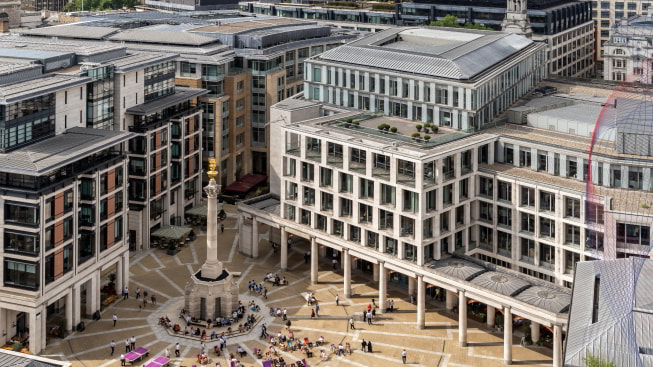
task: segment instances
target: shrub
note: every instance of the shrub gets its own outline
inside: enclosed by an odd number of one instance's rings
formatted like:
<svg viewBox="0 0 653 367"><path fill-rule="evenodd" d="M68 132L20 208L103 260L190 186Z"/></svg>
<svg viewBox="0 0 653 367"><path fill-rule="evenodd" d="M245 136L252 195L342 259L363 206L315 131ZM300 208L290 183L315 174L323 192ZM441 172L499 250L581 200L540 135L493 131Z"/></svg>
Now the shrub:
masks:
<svg viewBox="0 0 653 367"><path fill-rule="evenodd" d="M439 129L440 128L436 125L432 125L431 128L433 132L433 133L437 133Z"/></svg>
<svg viewBox="0 0 653 367"><path fill-rule="evenodd" d="M387 131L390 129L390 125L388 124L384 124L384 130Z"/></svg>
<svg viewBox="0 0 653 367"><path fill-rule="evenodd" d="M427 135L425 135L424 138L427 142L428 141L431 139L431 136Z"/></svg>
<svg viewBox="0 0 653 367"><path fill-rule="evenodd" d="M389 11L394 11L395 9L395 5L393 4L373 4L372 6L372 10Z"/></svg>
<svg viewBox="0 0 653 367"><path fill-rule="evenodd" d="M603 360L599 357L593 356L594 355L589 355L584 359L586 367L615 367L617 366L613 363L609 361L605 360Z"/></svg>
<svg viewBox="0 0 653 367"><path fill-rule="evenodd" d="M381 124L376 127L380 130L384 130L385 126L385 124Z"/></svg>
<svg viewBox="0 0 653 367"><path fill-rule="evenodd" d="M420 137L420 133L416 132L411 135L413 138L418 138Z"/></svg>
<svg viewBox="0 0 653 367"><path fill-rule="evenodd" d="M650 209L650 205L646 204L641 204L641 208L644 209Z"/></svg>
<svg viewBox="0 0 653 367"><path fill-rule="evenodd" d="M415 126L417 127L416 128L418 132L421 131L421 130L423 126L419 124Z"/></svg>
<svg viewBox="0 0 653 367"><path fill-rule="evenodd" d="M351 118L347 118L346 121L347 123L351 124L353 121L353 119Z"/></svg>
<svg viewBox="0 0 653 367"><path fill-rule="evenodd" d="M390 130L392 133L397 133L398 130L397 127L391 127Z"/></svg>

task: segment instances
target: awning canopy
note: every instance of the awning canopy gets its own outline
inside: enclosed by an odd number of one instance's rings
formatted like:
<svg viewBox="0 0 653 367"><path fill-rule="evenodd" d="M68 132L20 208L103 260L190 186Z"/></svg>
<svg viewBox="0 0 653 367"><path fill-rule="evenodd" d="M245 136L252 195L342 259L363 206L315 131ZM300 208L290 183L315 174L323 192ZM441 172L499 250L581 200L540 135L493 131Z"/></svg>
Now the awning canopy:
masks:
<svg viewBox="0 0 653 367"><path fill-rule="evenodd" d="M208 209L207 205L203 204L202 204L189 209L185 211L185 214L188 215L206 217Z"/></svg>
<svg viewBox="0 0 653 367"><path fill-rule="evenodd" d="M224 190L226 192L230 192L241 193L243 194L248 192L259 184L263 182L267 179L267 176L258 174L247 174L239 180L226 187Z"/></svg>
<svg viewBox="0 0 653 367"><path fill-rule="evenodd" d="M192 228L180 226L168 225L157 230L151 234L151 236L175 240L181 240L186 238L191 232Z"/></svg>

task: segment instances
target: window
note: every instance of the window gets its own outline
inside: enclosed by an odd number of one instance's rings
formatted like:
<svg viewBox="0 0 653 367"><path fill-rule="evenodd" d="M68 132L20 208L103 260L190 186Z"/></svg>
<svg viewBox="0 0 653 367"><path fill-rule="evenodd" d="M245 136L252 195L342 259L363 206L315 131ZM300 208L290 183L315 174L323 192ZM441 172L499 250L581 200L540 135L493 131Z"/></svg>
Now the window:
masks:
<svg viewBox="0 0 653 367"><path fill-rule="evenodd" d="M586 205L587 212L586 213L586 220L590 223L594 223L603 224L604 220L603 215L604 209L603 205L591 202L587 202Z"/></svg>
<svg viewBox="0 0 653 367"><path fill-rule="evenodd" d="M568 197L565 197L565 217L579 219L580 217L580 201L581 200Z"/></svg>
<svg viewBox="0 0 653 367"><path fill-rule="evenodd" d="M327 211L329 212L333 210L333 195L325 192L321 192L321 210L323 211Z"/></svg>
<svg viewBox="0 0 653 367"><path fill-rule="evenodd" d="M632 224L628 224L617 222L617 242L640 245L650 246L650 227L641 225Z"/></svg>
<svg viewBox="0 0 653 367"><path fill-rule="evenodd" d="M493 205L483 201L479 201L479 219L488 222L492 223L493 221Z"/></svg>
<svg viewBox="0 0 653 367"><path fill-rule="evenodd" d="M501 231L497 231L497 240L498 254L508 257L512 257L512 238L511 234Z"/></svg>
<svg viewBox="0 0 653 367"><path fill-rule="evenodd" d="M447 180L452 179L455 177L454 156L448 156L443 159L442 164L443 180Z"/></svg>
<svg viewBox="0 0 653 367"><path fill-rule="evenodd" d="M553 270L555 265L555 248L552 246L546 244L540 243L540 266L549 270Z"/></svg>
<svg viewBox="0 0 653 367"><path fill-rule="evenodd" d="M290 158L285 158L284 161L285 161L285 165L284 176L291 177L295 177L296 175L296 159Z"/></svg>
<svg viewBox="0 0 653 367"><path fill-rule="evenodd" d="M300 220L300 224L311 226L311 214L313 214L309 211L304 209L301 209L300 212L301 213Z"/></svg>
<svg viewBox="0 0 653 367"><path fill-rule="evenodd" d="M342 173L339 173L339 192L353 193L353 176L349 174L344 173L340 172Z"/></svg>
<svg viewBox="0 0 653 367"><path fill-rule="evenodd" d="M409 237L414 238L415 220L411 218L403 216L400 216L400 236L405 237Z"/></svg>
<svg viewBox="0 0 653 367"><path fill-rule="evenodd" d="M519 154L519 166L522 167L530 167L531 165L531 151L528 149L520 149Z"/></svg>
<svg viewBox="0 0 653 367"><path fill-rule="evenodd" d="M31 289L39 289L39 265L36 263L21 262L17 260L7 259L4 260L4 285L12 287Z"/></svg>
<svg viewBox="0 0 653 367"><path fill-rule="evenodd" d="M534 215L526 213L521 213L521 226L520 230L524 232L533 233L534 233L535 229L535 219Z"/></svg>
<svg viewBox="0 0 653 367"><path fill-rule="evenodd" d="M426 238L432 238L433 236L433 232L434 228L433 223L433 218L429 218L424 220L423 221L423 226L422 224L423 233L423 237Z"/></svg>
<svg viewBox="0 0 653 367"><path fill-rule="evenodd" d="M572 178L576 178L577 176L577 161L575 157L570 157L572 158L567 158L567 173L566 177Z"/></svg>
<svg viewBox="0 0 653 367"><path fill-rule="evenodd" d="M508 202L512 202L512 190L511 183L500 181L498 181L498 199L504 201Z"/></svg>
<svg viewBox="0 0 653 367"><path fill-rule="evenodd" d="M479 179L480 181L479 194L486 197L493 198L493 179L491 178L481 176Z"/></svg>
<svg viewBox="0 0 653 367"><path fill-rule="evenodd" d="M504 163L509 164L514 164L514 151L512 145L508 144L504 144Z"/></svg>
<svg viewBox="0 0 653 367"><path fill-rule="evenodd" d="M359 223L366 223L371 224L373 219L373 207L365 204L360 203L359 206Z"/></svg>
<svg viewBox="0 0 653 367"><path fill-rule="evenodd" d="M316 221L315 228L322 231L327 231L327 220L326 216L318 214L316 214Z"/></svg>
<svg viewBox="0 0 653 367"><path fill-rule="evenodd" d="M353 148L351 149L350 164L350 169L354 171L363 172L363 174L366 170L366 151L359 149Z"/></svg>
<svg viewBox="0 0 653 367"><path fill-rule="evenodd" d="M426 193L426 208L427 212L435 211L437 207L436 203L437 201L437 190L432 190L427 192Z"/></svg>
<svg viewBox="0 0 653 367"><path fill-rule="evenodd" d="M392 212L381 209L379 209L379 229L384 230L389 230L393 229L393 214Z"/></svg>
<svg viewBox="0 0 653 367"><path fill-rule="evenodd" d="M311 188L304 186L303 187L303 204L309 206L311 206L315 204L315 190Z"/></svg>
<svg viewBox="0 0 653 367"><path fill-rule="evenodd" d="M373 199L374 197L374 181L361 178L359 182L360 193L359 197L365 199Z"/></svg>
<svg viewBox="0 0 653 367"><path fill-rule="evenodd" d="M630 166L632 167L628 167L628 188L633 189L641 190L643 186L643 171L642 167L634 167Z"/></svg>
<svg viewBox="0 0 653 367"><path fill-rule="evenodd" d="M361 232L360 228L355 226L349 225L349 239L350 241L360 243L361 239Z"/></svg>
<svg viewBox="0 0 653 367"><path fill-rule="evenodd" d="M31 225L37 225L39 222L39 209L37 205L33 207L20 205L17 203L5 203L5 221L13 222Z"/></svg>
<svg viewBox="0 0 653 367"><path fill-rule="evenodd" d="M314 165L309 163L303 162L302 163L302 181L313 182L314 178Z"/></svg>
<svg viewBox="0 0 653 367"><path fill-rule="evenodd" d="M555 221L551 219L540 217L540 234L539 232L540 237L546 238L555 239Z"/></svg>
<svg viewBox="0 0 653 367"><path fill-rule="evenodd" d="M460 201L463 201L469 197L468 194L468 185L469 179L463 179L459 181L459 197Z"/></svg>
<svg viewBox="0 0 653 367"><path fill-rule="evenodd" d="M403 209L404 211L413 212L418 212L419 210L419 194L407 190L403 190Z"/></svg>
<svg viewBox="0 0 653 367"><path fill-rule="evenodd" d="M295 206L287 204L285 206L285 218L293 221L295 220L295 216L296 210Z"/></svg>
<svg viewBox="0 0 653 367"><path fill-rule="evenodd" d="M413 180L415 179L415 164L416 163L399 159L397 160L398 168L398 172L397 170L398 175L404 176L404 179L408 179Z"/></svg>
<svg viewBox="0 0 653 367"><path fill-rule="evenodd" d="M13 232L5 229L4 234L4 248L6 252L12 252L30 256L35 256L39 254L40 247L40 243L38 234L18 232Z"/></svg>
<svg viewBox="0 0 653 367"><path fill-rule="evenodd" d="M575 246L580 246L580 229L578 226L567 224L565 224L565 244Z"/></svg>
<svg viewBox="0 0 653 367"><path fill-rule="evenodd" d="M393 186L385 184L381 184L381 204L384 205L388 205L394 207L395 205L395 194L396 190Z"/></svg>
<svg viewBox="0 0 653 367"><path fill-rule="evenodd" d="M384 252L393 256L397 256L397 242L394 238L385 237L385 248Z"/></svg>
<svg viewBox="0 0 653 367"><path fill-rule="evenodd" d="M555 212L555 194L540 190L540 210L545 211L551 212Z"/></svg>
<svg viewBox="0 0 653 367"><path fill-rule="evenodd" d="M521 198L520 202L521 206L524 206L535 207L535 189L533 188L528 187L524 186L521 186Z"/></svg>
<svg viewBox="0 0 653 367"><path fill-rule="evenodd" d="M594 323L598 322L599 312L599 308L600 286L600 277L601 276L597 275L594 280L593 297L592 318L592 323Z"/></svg>
<svg viewBox="0 0 653 367"><path fill-rule="evenodd" d="M448 232L450 228L449 212L445 212L440 214L440 230L442 233L447 232Z"/></svg>
<svg viewBox="0 0 653 367"><path fill-rule="evenodd" d="M443 207L450 206L453 202L453 184L448 184L442 188L443 194Z"/></svg>
<svg viewBox="0 0 653 367"><path fill-rule="evenodd" d="M570 251L565 250L564 252L565 260L565 274L573 274L573 273L575 269L575 265L579 260L580 262L580 255L577 253Z"/></svg>
<svg viewBox="0 0 653 367"><path fill-rule="evenodd" d="M321 82L321 67L315 67L313 68L312 81L315 82Z"/></svg>
<svg viewBox="0 0 653 367"><path fill-rule="evenodd" d="M548 153L546 152L538 151L537 171L547 171L548 165Z"/></svg>
<svg viewBox="0 0 653 367"><path fill-rule="evenodd" d="M369 247L373 248L378 250L379 246L379 237L377 233L370 231L366 231L367 235L367 241L366 246Z"/></svg>
<svg viewBox="0 0 653 367"><path fill-rule="evenodd" d="M488 164L489 162L489 143L478 148L478 163L481 164Z"/></svg>
<svg viewBox="0 0 653 367"><path fill-rule="evenodd" d="M352 205L352 200L344 198L340 198L340 216L343 217L348 217L352 216L352 210L353 212Z"/></svg>
<svg viewBox="0 0 653 367"><path fill-rule="evenodd" d="M521 238L521 261L532 264L534 263L535 251L535 242L529 239L523 238Z"/></svg>
<svg viewBox="0 0 653 367"><path fill-rule="evenodd" d="M320 187L332 187L333 172L330 168L320 167Z"/></svg>
<svg viewBox="0 0 653 367"><path fill-rule="evenodd" d="M512 210L509 208L498 206L498 224L502 226L509 227L513 226L512 225Z"/></svg>
<svg viewBox="0 0 653 367"><path fill-rule="evenodd" d="M611 165L611 187L618 187L616 188L622 187L621 178L622 180L621 173L621 166L617 165L613 165L612 167Z"/></svg>

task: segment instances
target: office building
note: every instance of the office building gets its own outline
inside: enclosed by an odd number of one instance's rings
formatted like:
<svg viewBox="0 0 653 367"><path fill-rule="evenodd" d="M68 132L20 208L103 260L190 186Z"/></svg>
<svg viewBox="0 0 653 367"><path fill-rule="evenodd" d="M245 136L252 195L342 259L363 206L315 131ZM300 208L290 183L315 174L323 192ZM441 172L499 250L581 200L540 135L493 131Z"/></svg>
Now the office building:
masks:
<svg viewBox="0 0 653 367"><path fill-rule="evenodd" d="M610 30L612 26L622 21L635 16L646 14L651 2L646 0L627 1L615 0L592 0L592 18L595 22L596 31L595 44L594 48L596 53L597 65L597 69L601 74L604 70L604 67L605 43L609 41L610 35Z"/></svg>
<svg viewBox="0 0 653 367"><path fill-rule="evenodd" d="M240 10L252 13L282 17L312 19L330 22L349 22L356 25L357 30L375 29L379 26L426 25L450 15L456 16L460 23L477 23L499 31L506 16L506 1L474 1L463 4L456 1L438 1L425 3L419 2L403 2L390 9L384 4L364 6L359 9L312 6L304 6L297 4L258 2L240 2ZM571 77L591 77L595 75L594 65L595 29L591 14L590 3L585 1L557 1L553 2L529 1L527 13L532 29L532 39L546 44L548 73Z"/></svg>
<svg viewBox="0 0 653 367"><path fill-rule="evenodd" d="M318 22L262 16L241 16L235 11L190 12L168 13L149 11L147 12L111 14L83 18L84 25L75 24L24 31L20 38L10 37L14 41L29 39L35 42L48 42L55 36L60 43L64 39L89 45L118 44L132 51L176 55L175 83L180 86L205 89L209 92L199 98L199 106L204 112L202 116L203 137L200 141L204 152L200 168L206 169L209 156L217 159L220 173L219 182L225 188L251 173L263 178L268 173L269 131L267 125L271 105L303 90L304 60L359 36L359 32L333 29Z"/></svg>
<svg viewBox="0 0 653 367"><path fill-rule="evenodd" d="M305 98L390 116L395 116L428 123L437 122L443 126L465 131L478 130L506 109L547 75L544 45L514 34L509 33L439 28L416 28L399 27L382 31L321 54L305 62L306 70L304 93Z"/></svg>
<svg viewBox="0 0 653 367"><path fill-rule="evenodd" d="M653 66L651 62L652 53L649 46L653 44L653 27L651 22L652 18L651 8L648 15L640 16L635 16L626 20L619 20L610 29L610 37L607 42L603 45L604 51L603 76L604 80L636 82L640 83L649 84L653 83Z"/></svg>

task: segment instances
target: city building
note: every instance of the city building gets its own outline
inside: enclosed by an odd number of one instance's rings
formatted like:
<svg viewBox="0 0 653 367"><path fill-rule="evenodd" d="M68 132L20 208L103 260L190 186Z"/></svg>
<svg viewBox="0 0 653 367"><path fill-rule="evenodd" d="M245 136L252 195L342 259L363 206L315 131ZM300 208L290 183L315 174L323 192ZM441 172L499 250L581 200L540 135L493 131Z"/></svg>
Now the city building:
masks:
<svg viewBox="0 0 653 367"><path fill-rule="evenodd" d="M305 98L390 116L395 116L428 123L436 122L440 125L464 131L480 129L509 107L547 75L544 45L511 33L468 30L454 30L450 28L420 28L398 27L379 32L335 49L326 51L305 62L306 70L304 92Z"/></svg>
<svg viewBox="0 0 653 367"><path fill-rule="evenodd" d="M474 1L462 3L455 1L446 1L440 0L435 2L404 2L397 4L394 9L388 10L386 4L377 4L357 9L333 7L305 6L298 4L259 2L239 2L240 9L247 12L272 16L311 19L330 22L348 22L356 25L356 29L367 30L377 29L381 26L426 25L450 15L456 16L460 23L477 23L500 31L506 15L507 1ZM571 77L591 77L595 75L594 65L595 30L589 1L529 1L526 12L531 23L533 40L545 43L547 50L548 73Z"/></svg>
<svg viewBox="0 0 653 367"><path fill-rule="evenodd" d="M64 362L32 355L5 350L0 350L0 365L7 366L28 366L51 367L70 367L73 365L69 362Z"/></svg>
<svg viewBox="0 0 653 367"><path fill-rule="evenodd" d="M166 11L203 11L223 9L238 9L238 0L146 0L142 3L149 8L160 9Z"/></svg>
<svg viewBox="0 0 653 367"><path fill-rule="evenodd" d="M653 54L650 50L650 45L653 45L653 24L651 23L653 14L650 9L647 15L641 16L635 16L626 20L617 21L610 29L610 39L603 45L604 49L603 80L635 82L649 84L653 83L653 65L651 61Z"/></svg>
<svg viewBox="0 0 653 367"><path fill-rule="evenodd" d="M379 305L383 311L388 280L407 288L409 295L417 295L417 328L424 326L423 294L438 288L447 290L447 309L452 309L459 297L459 344L466 346L466 304L469 299L488 304L488 325L494 325L494 311L530 319L532 341L537 341L544 332L552 337L553 366L563 366L562 347L576 265L580 261L649 256L653 198L650 114L653 107L646 94L636 88L615 89L615 83L585 84L558 78L541 82L537 88L516 101L505 114L478 132L455 130L440 118L427 126L411 120L297 96L275 105L271 111L272 139L281 142L271 148L271 194L239 203L240 252L257 258L262 225L271 228L270 240L279 244L281 269L288 268L288 243L300 238L311 243L311 280L317 282L318 257L338 258L344 271L344 295L351 296L351 269L357 269L379 283ZM504 361L511 363L511 323L504 324ZM383 32L373 35L378 45L388 41ZM306 62L321 61L328 52ZM420 71L415 62L408 67Z"/></svg>
<svg viewBox="0 0 653 367"><path fill-rule="evenodd" d="M100 309L101 303L128 279L129 253L127 243L127 153L123 147L133 134L124 131L91 129L87 127L89 85L93 85L93 72L75 74L55 73L42 74L42 70L55 65L49 61L42 65L27 63L14 63L3 61L0 79L0 118L2 125L0 132L0 171L2 212L0 221L2 248L2 284L0 288L0 323L4 331L0 339L3 343L15 337L28 337L29 351L36 354L45 346L47 329L64 326L69 331L84 317ZM22 50L23 59L49 57L61 65L75 54ZM96 57L115 49L96 50ZM2 53L11 54L10 50L3 49ZM111 281L114 289L109 290Z"/></svg>
<svg viewBox="0 0 653 367"><path fill-rule="evenodd" d="M205 89L209 92L199 98L199 106L204 112L202 116L203 137L200 141L204 152L201 168L206 170L209 157L216 158L221 176L218 181L224 189L249 174L268 175L269 130L267 124L271 105L303 90L304 60L360 36L359 32L335 29L310 21L251 15L241 17L238 11L226 11L168 13L153 11L99 15L83 18L81 23L22 31L20 37L7 37L14 43L27 39L36 43L48 44L56 36L56 42L71 42L88 45L119 45L132 51L176 55L175 83L180 86Z"/></svg>
<svg viewBox="0 0 653 367"><path fill-rule="evenodd" d="M604 68L603 64L604 60L605 51L604 47L605 43L609 41L611 27L616 24L625 19L640 15L645 15L652 2L645 0L624 1L622 0L591 0L592 4L592 18L595 22L596 34L594 47L596 54L598 72L603 72Z"/></svg>
<svg viewBox="0 0 653 367"><path fill-rule="evenodd" d="M581 262L577 264L569 324L568 337L565 349L565 366L581 367L586 365L585 359L594 357L617 366L647 366L650 362L653 346L650 335L651 309L653 302L652 295L650 291L653 274L653 263L650 259L638 258Z"/></svg>
<svg viewBox="0 0 653 367"><path fill-rule="evenodd" d="M20 18L21 2L12 0L4 0L0 2L0 32L7 32L9 29L9 27L14 27L20 25Z"/></svg>

